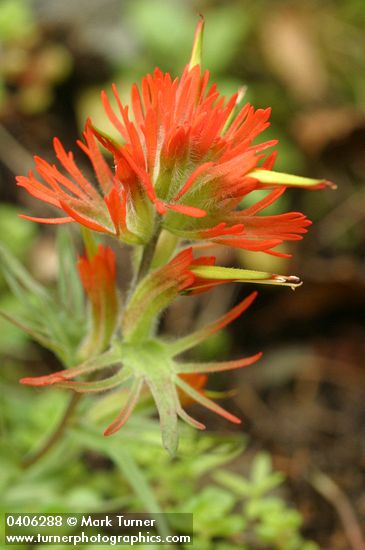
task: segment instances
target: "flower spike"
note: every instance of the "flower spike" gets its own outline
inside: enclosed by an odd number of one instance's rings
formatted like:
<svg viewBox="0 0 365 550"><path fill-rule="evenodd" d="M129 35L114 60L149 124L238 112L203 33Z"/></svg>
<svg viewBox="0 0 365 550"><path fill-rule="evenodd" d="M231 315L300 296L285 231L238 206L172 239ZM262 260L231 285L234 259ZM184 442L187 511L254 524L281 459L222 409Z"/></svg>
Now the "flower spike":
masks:
<svg viewBox="0 0 365 550"><path fill-rule="evenodd" d="M120 137L116 140L87 121L82 139L77 145L91 165L94 175L92 180L84 175L73 155L55 138L53 144L57 165L35 156L35 170L17 178L17 183L31 195L60 212L60 217L41 218L22 215L26 219L52 224L78 223L83 228L86 253L78 259L79 282L76 270L78 319L86 318L88 324L72 341L71 352L62 354L67 331L54 338L51 330L38 330L39 313L34 323L17 323L59 356L69 368L43 376L21 378L20 383L40 387L48 385L81 393L117 392L112 397L121 399L117 416L104 430L104 436L111 436L123 427L138 404L140 398L153 400L159 415L163 445L172 456L177 450L179 418L200 431L206 427L184 410L194 401L237 425L242 421L210 398L218 395L205 389L208 374L236 370L257 363L262 352L234 360L205 362L183 361L181 354L197 345L239 317L255 300L257 293L253 292L227 313L208 325L170 343L157 336L158 317L177 297L206 292L218 285L234 282L290 286L293 290L302 284L298 277L216 265L215 255L199 255L202 250L218 246L257 251L280 257L290 257L279 248L283 243L301 240L312 223L300 211L266 215L265 211L290 187L314 190L335 186L331 182L274 171L277 140L261 138L270 124L271 108L255 108L249 103L241 104L244 88L229 97L221 96L207 71L201 68L204 17L200 16L195 32L191 57L180 76L175 78L157 68L132 87L129 105L123 103L114 83L109 94L102 90L101 102L106 115ZM94 241L89 230L110 236L131 246L143 248L134 253L132 284L122 311L117 287L115 254L112 249ZM54 303L13 263L8 274L16 274L12 287L23 297L32 290L41 304ZM60 294L63 298L60 320L69 319L68 274L71 262L62 262ZM105 160L100 148L109 152L112 161ZM83 307L83 288L87 298L87 316ZM256 191L263 191L258 201Z"/></svg>
<svg viewBox="0 0 365 550"><path fill-rule="evenodd" d="M105 92L102 92L102 102L107 116L121 137L120 144L95 127L88 120L84 134L85 142L77 143L92 163L98 186L91 184L78 167L71 153L65 151L58 139L54 141L55 152L63 171L39 158L35 158L37 170L44 184L30 172L28 177L19 176L17 180L31 195L65 212L66 218L45 218L44 223L67 223L74 221L95 231L112 235L131 245L146 244L153 236L157 219L165 230L181 238L192 240L205 240L220 245L282 255L275 249L285 241L301 239L310 223L302 213L292 213L270 216L258 215L265 207L278 198L283 187L299 187L315 189L334 185L323 180L304 178L272 171L276 153L265 153L277 144L276 140L258 142L257 138L270 124L271 109L255 109L249 103L238 108L239 92L227 99L219 94L214 84L209 87L209 73L200 69L200 57L204 20L200 19L197 26L191 62L185 68L180 78L174 79L159 69L142 79L140 89L134 84L131 94L130 108L122 103L115 85L111 88L118 107L114 110ZM259 189L273 189L267 204L262 200L255 206L245 207L246 200L252 192ZM95 138L112 154L115 168L111 168L103 158L96 144Z"/></svg>

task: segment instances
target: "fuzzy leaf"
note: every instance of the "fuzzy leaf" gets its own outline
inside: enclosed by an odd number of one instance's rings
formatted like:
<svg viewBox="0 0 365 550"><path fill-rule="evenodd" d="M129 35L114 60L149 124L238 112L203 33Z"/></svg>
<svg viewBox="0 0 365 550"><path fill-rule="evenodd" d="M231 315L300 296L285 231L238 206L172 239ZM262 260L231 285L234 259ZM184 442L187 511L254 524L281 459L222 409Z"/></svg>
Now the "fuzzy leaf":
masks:
<svg viewBox="0 0 365 550"><path fill-rule="evenodd" d="M126 402L122 410L115 420L112 422L104 432L104 435L107 436L111 435L117 431L126 423L134 409L137 403L142 389L143 383L143 378L137 378L133 383L132 388L131 388ZM118 379L117 384L120 383Z"/></svg>
<svg viewBox="0 0 365 550"><path fill-rule="evenodd" d="M40 343L57 354L64 364L69 365L74 364L77 347L82 336L83 324L83 315L78 310L77 300L73 304L68 298L69 306L52 296L44 287L37 283L12 254L0 244L0 267L2 271L10 289L20 302L23 309L21 322L17 318L8 319L33 337ZM62 284L69 284L68 278ZM67 292L65 288L62 292Z"/></svg>
<svg viewBox="0 0 365 550"><path fill-rule="evenodd" d="M259 183L270 185L282 185L286 187L300 187L316 189L327 187L336 188L336 185L326 180L309 178L270 170L260 169L255 169L247 175L256 179L261 182Z"/></svg>
<svg viewBox="0 0 365 550"><path fill-rule="evenodd" d="M203 363L182 363L178 365L178 369L180 373L208 373L217 372L236 369L242 368L250 365L256 362L262 355L262 353L256 353L258 354L249 357L236 360L219 362Z"/></svg>
<svg viewBox="0 0 365 550"><path fill-rule="evenodd" d="M57 243L57 247L59 267L58 280L58 290L60 301L65 306L68 311L73 311L74 314L81 318L84 311L84 300L82 287L76 267L76 253L73 241L70 232L66 229L58 230Z"/></svg>
<svg viewBox="0 0 365 550"><path fill-rule="evenodd" d="M112 389L125 383L130 377L130 373L126 372L125 373L123 369L114 375L101 380L96 381L92 382L83 381L79 382L74 382L70 381L57 383L55 386L60 388L67 389L71 389L79 393L88 393L103 392Z"/></svg>
<svg viewBox="0 0 365 550"><path fill-rule="evenodd" d="M112 349L87 362L83 363L80 365L67 369L62 370L48 375L36 377L29 377L21 379L20 382L23 384L35 386L42 386L62 383L62 384L78 376L91 373L105 368L117 363L120 359L119 352Z"/></svg>
<svg viewBox="0 0 365 550"><path fill-rule="evenodd" d="M48 299L48 294L42 286L38 284L15 257L0 243L0 267L3 272L9 286L15 295L17 295L19 299L23 299L25 297L27 292L42 299Z"/></svg>
<svg viewBox="0 0 365 550"><path fill-rule="evenodd" d="M217 280L220 281L230 281L246 283L252 283L267 284L285 286L289 286L292 288L296 288L302 284L299 278L295 276L287 276L258 271L235 268L216 266L207 266L192 266L190 269L194 274L209 281ZM202 288L200 284L198 288Z"/></svg>
<svg viewBox="0 0 365 550"><path fill-rule="evenodd" d="M26 324L20 320L16 317L5 312L0 309L0 316L27 334L36 341L45 347L57 353L60 349L57 343L48 338L40 331L33 327Z"/></svg>
<svg viewBox="0 0 365 550"><path fill-rule="evenodd" d="M172 457L176 454L178 443L178 424L176 406L176 399L177 399L175 386L169 377L164 378L162 377L155 377L147 381L154 399L159 413L162 437L163 445Z"/></svg>
<svg viewBox="0 0 365 550"><path fill-rule="evenodd" d="M210 410L232 422L233 423L238 424L242 423L240 419L227 411L220 406L218 404L211 400L178 377L176 377L175 381L178 386L195 401L199 403Z"/></svg>

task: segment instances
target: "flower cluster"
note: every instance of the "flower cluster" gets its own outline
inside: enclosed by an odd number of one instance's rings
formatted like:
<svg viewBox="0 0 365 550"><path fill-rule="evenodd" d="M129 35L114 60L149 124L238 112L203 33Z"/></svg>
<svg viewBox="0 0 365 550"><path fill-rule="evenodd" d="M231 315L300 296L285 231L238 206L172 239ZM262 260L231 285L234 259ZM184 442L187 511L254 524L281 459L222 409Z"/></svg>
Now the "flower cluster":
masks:
<svg viewBox="0 0 365 550"><path fill-rule="evenodd" d="M65 212L67 217L43 219L31 218L46 223L66 223L75 221L93 230L115 236L129 244L147 244L159 226L184 239L203 240L227 246L280 254L274 250L284 241L301 239L310 222L302 213L294 212L272 216L259 215L267 207L279 198L288 186L319 188L325 186L328 182L273 172L276 151L267 155L267 150L276 146L277 140L264 141L257 144L257 139L269 125L270 109L256 109L248 103L239 109L240 92L227 99L218 92L215 84L209 85L209 72L202 70L193 53L191 63L185 67L181 78L174 78L158 69L143 78L140 87L133 85L131 95L131 108L122 104L115 84L112 89L117 106L117 113L112 107L106 93L102 91L102 100L107 116L121 136L122 145L94 128L91 121L87 120L83 142L79 140L78 145L89 159L95 172L96 186L89 182L77 166L71 152L66 152L58 139L54 140L55 154L64 172L39 157L35 157L36 169L43 182L31 171L27 177L19 176L16 182L35 197ZM267 189L271 192L262 200L248 207L244 205L246 196L259 189ZM113 155L115 170L111 169L99 151L97 140ZM201 40L202 25L200 21L197 30L195 44Z"/></svg>
<svg viewBox="0 0 365 550"><path fill-rule="evenodd" d="M59 167L35 156L36 171L17 178L18 185L25 188L33 196L63 212L63 216L43 219L27 216L22 217L44 223L60 224L75 222L93 231L110 235L140 251L140 263L121 314L116 284L114 252L101 245L78 262L79 273L90 304L90 326L88 335L80 346L81 365L46 376L22 379L22 383L38 386L53 384L80 392L100 392L122 386L127 389L121 412L104 433L109 436L123 425L138 402L142 389L148 386L159 411L164 444L173 453L177 444L177 416L200 429L203 425L188 415L182 407L192 399L234 422L240 421L210 399L204 390L207 373L244 367L258 360L260 353L248 358L220 363L185 363L174 358L236 319L251 304L256 294L252 294L227 314L207 327L173 342L166 342L156 336L156 318L177 296L206 292L216 285L233 281L297 286L301 283L297 277L216 266L214 256L194 256L194 241L199 241L196 251L217 245L288 256L277 249L283 242L301 239L311 222L301 213L292 212L276 215L262 215L263 211L280 197L288 187L322 188L330 182L280 173L273 170L277 151L267 152L277 144L276 140L258 142L258 138L269 125L270 109L256 109L248 103L240 107L241 92L227 99L219 94L215 84L209 84L209 72L201 70L200 59L203 25L202 19L197 26L191 59L179 79L158 69L143 78L140 86L132 85L130 106L122 104L116 86L112 86L115 108L104 91L101 98L107 116L120 135L120 143L98 129L88 119L79 147L90 161L95 175L94 183L86 178L76 163L72 153L66 151L58 139L53 140ZM266 196L257 202L246 200L256 190L267 190ZM113 367L111 376L95 380L92 373ZM114 162L109 165L99 147L106 148ZM74 380L85 374L86 380Z"/></svg>

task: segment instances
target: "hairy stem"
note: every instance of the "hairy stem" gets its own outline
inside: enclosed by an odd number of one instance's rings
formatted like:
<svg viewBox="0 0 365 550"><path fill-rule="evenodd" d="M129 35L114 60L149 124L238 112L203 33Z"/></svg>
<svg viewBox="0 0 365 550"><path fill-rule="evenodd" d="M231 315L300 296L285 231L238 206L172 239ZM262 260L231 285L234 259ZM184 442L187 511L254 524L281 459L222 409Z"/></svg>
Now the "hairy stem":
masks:
<svg viewBox="0 0 365 550"><path fill-rule="evenodd" d="M156 247L161 231L160 227L158 227L155 232L149 243L145 246L141 260L135 284L137 285L148 272L152 262L155 253Z"/></svg>
<svg viewBox="0 0 365 550"><path fill-rule="evenodd" d="M67 428L75 410L82 396L82 394L74 393L71 398L64 412L64 413L57 426L42 446L36 451L23 459L22 464L23 469L27 469L32 466L44 457L62 438Z"/></svg>

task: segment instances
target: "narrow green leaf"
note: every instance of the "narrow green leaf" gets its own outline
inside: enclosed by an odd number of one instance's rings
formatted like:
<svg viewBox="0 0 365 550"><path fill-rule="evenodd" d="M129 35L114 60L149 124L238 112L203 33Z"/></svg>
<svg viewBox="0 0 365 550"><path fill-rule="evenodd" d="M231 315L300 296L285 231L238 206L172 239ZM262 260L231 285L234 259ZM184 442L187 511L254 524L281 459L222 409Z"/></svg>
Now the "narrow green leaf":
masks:
<svg viewBox="0 0 365 550"><path fill-rule="evenodd" d="M37 283L29 273L15 257L0 243L0 267L3 271L9 285L14 285L14 289L17 293L22 291L24 289L39 297L48 298L48 294L42 286Z"/></svg>
<svg viewBox="0 0 365 550"><path fill-rule="evenodd" d="M219 415L236 424L240 424L241 420L237 417L230 413L224 409L219 405L205 396L203 393L199 392L192 387L177 376L175 380L176 384L188 395L195 401L200 404Z"/></svg>
<svg viewBox="0 0 365 550"><path fill-rule="evenodd" d="M162 441L164 446L171 456L175 456L178 445L178 423L176 406L177 398L175 386L169 377L153 377L153 379L149 378L146 381L151 391L159 413L162 437Z"/></svg>
<svg viewBox="0 0 365 550"><path fill-rule="evenodd" d="M81 232L83 239L84 244L88 258L91 259L97 254L98 246L98 244L94 234L94 232L83 226L81 228Z"/></svg>
<svg viewBox="0 0 365 550"><path fill-rule="evenodd" d="M114 439L104 437L89 430L79 430L72 430L77 438L77 442L87 446L92 449L105 453L116 465L120 470L127 483L129 483L135 493L140 499L145 511L152 514L156 513L161 514L163 512L147 479L142 470L123 444L123 440L118 438ZM158 528L161 535L165 537L171 534L167 523L161 515L161 519L158 523Z"/></svg>
<svg viewBox="0 0 365 550"><path fill-rule="evenodd" d="M136 378L133 382L131 387L126 401L121 411L118 415L116 419L110 424L104 432L104 436L109 436L120 430L128 420L130 416L137 404L139 399L144 382L142 378Z"/></svg>
<svg viewBox="0 0 365 550"><path fill-rule="evenodd" d="M200 15L200 20L196 27L193 45L191 56L189 64L189 69L191 69L196 65L201 65L202 49L203 40L204 22L204 17Z"/></svg>
<svg viewBox="0 0 365 550"><path fill-rule="evenodd" d="M104 353L77 366L65 370L65 374L66 378L72 378L86 373L88 374L102 369L106 367L114 365L120 362L120 354L118 349L114 349L112 348Z"/></svg>
<svg viewBox="0 0 365 550"><path fill-rule="evenodd" d="M282 185L286 187L296 187L315 188L330 187L336 190L336 185L326 180L309 178L270 170L260 169L255 169L247 175L260 181L260 183L270 185Z"/></svg>
<svg viewBox="0 0 365 550"><path fill-rule="evenodd" d="M59 266L58 279L58 291L60 302L64 305L66 309L78 318L81 318L84 312L84 300L82 287L76 266L77 258L74 243L69 230L61 227L57 235L57 249Z"/></svg>
<svg viewBox="0 0 365 550"><path fill-rule="evenodd" d="M123 335L126 340L142 341L148 337L153 323L160 311L164 309L178 294L178 288L175 279L163 279L154 272L141 281L134 293L124 312L123 319Z"/></svg>
<svg viewBox="0 0 365 550"><path fill-rule="evenodd" d="M189 269L196 275L204 279L211 280L224 280L236 282L249 283L269 284L273 285L288 286L295 288L302 284L299 278L295 276L287 276L258 271L218 266L205 266L194 266ZM206 285L210 285L208 281Z"/></svg>
<svg viewBox="0 0 365 550"><path fill-rule="evenodd" d="M56 342L53 341L44 336L41 331L36 330L35 328L28 325L19 320L15 317L1 310L0 311L0 316L2 317L30 336L36 341L45 347L53 350L58 349Z"/></svg>
<svg viewBox="0 0 365 550"><path fill-rule="evenodd" d="M246 358L237 360L225 361L221 362L199 363L183 363L177 364L179 374L180 373L211 373L242 368L250 365L256 362L262 355L262 353L258 353L254 355Z"/></svg>
<svg viewBox="0 0 365 550"><path fill-rule="evenodd" d="M56 387L67 389L71 389L79 393L88 393L103 392L111 389L115 387L123 384L131 377L131 373L125 372L123 368L121 371L114 375L101 380L96 381L92 382L83 381L79 382L62 382L55 384L55 388Z"/></svg>
<svg viewBox="0 0 365 550"><path fill-rule="evenodd" d="M146 510L151 513L157 513L162 514L162 511L155 497L153 490L149 485L146 477L132 456L126 450L125 446L119 444L111 446L109 453L110 458L113 460L123 473L127 481L131 486L144 505ZM163 520L163 516L160 516L160 519L158 523L158 528L162 536L165 537L171 534L167 522Z"/></svg>
<svg viewBox="0 0 365 550"><path fill-rule="evenodd" d="M206 426L189 415L182 407L179 402L179 404L177 404L177 412L179 417L185 422L189 425L196 429L202 430L206 430Z"/></svg>
<svg viewBox="0 0 365 550"><path fill-rule="evenodd" d="M219 470L213 473L213 478L234 493L238 495L246 497L251 495L254 491L251 483L243 477L234 473L222 470Z"/></svg>

